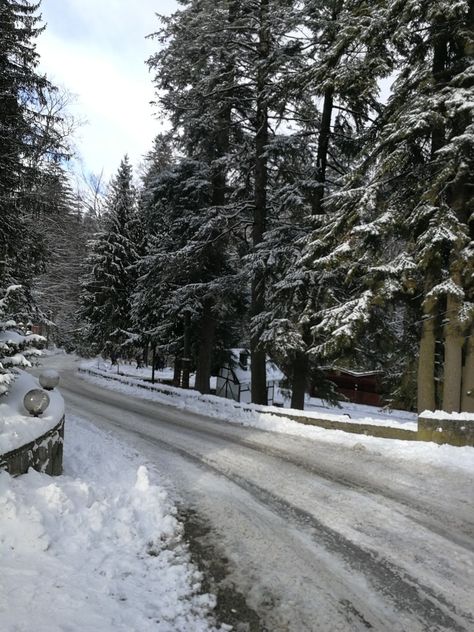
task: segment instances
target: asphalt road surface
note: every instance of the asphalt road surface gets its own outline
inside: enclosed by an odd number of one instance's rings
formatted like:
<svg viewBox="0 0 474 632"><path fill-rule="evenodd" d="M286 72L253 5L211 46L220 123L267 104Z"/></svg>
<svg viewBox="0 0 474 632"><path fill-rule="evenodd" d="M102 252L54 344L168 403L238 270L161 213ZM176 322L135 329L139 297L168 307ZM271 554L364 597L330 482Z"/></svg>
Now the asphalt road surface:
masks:
<svg viewBox="0 0 474 632"><path fill-rule="evenodd" d="M240 632L258 630L272 632L354 632L368 630L398 632L474 631L474 476L454 469L445 469L390 459L360 445L355 435L353 447L326 443L238 426L98 387L77 377L71 359L51 358L46 363L61 370L61 388L69 414L80 416L121 437L167 478L186 525L186 534L197 563L208 573L209 586L220 595L222 616Z"/></svg>

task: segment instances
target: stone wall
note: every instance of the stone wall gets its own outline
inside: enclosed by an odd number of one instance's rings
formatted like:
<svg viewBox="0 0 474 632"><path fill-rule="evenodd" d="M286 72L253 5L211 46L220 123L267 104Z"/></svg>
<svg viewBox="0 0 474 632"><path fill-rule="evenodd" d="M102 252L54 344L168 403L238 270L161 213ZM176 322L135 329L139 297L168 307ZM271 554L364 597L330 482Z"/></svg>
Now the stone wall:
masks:
<svg viewBox="0 0 474 632"><path fill-rule="evenodd" d="M52 429L35 440L21 447L4 454L0 456L0 469L6 470L10 474L14 476L26 473L30 467L40 472L55 476L62 474L64 431L64 416L60 422Z"/></svg>
<svg viewBox="0 0 474 632"><path fill-rule="evenodd" d="M418 422L418 439L422 441L429 441L441 444L449 444L457 446L474 446L474 422L465 420L454 419L450 419L448 414L447 419L438 419L419 417Z"/></svg>
<svg viewBox="0 0 474 632"><path fill-rule="evenodd" d="M403 440L417 440L417 431L394 427L359 423L357 421L351 422L340 421L334 420L320 419L313 417L305 417L301 415L293 415L285 411L280 413L272 411L271 414L288 418L299 423L335 430L341 430L348 433L359 434L376 437Z"/></svg>

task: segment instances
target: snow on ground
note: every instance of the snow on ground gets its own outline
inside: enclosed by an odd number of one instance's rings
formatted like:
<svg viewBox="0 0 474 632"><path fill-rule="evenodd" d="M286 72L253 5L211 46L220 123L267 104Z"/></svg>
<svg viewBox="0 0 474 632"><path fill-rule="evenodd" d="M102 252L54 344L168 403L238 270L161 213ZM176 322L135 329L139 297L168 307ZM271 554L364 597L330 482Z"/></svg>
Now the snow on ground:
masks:
<svg viewBox="0 0 474 632"><path fill-rule="evenodd" d="M209 615L214 607L214 596L199 594L201 576L191 564L188 551L182 539L182 528L176 517L176 511L162 488L156 483L158 474L144 466L133 450L83 420L68 417L66 427L65 454L65 475L54 478L32 471L15 479L0 471L0 631L5 632L53 632L57 631L106 632L196 632L216 630Z"/></svg>
<svg viewBox="0 0 474 632"><path fill-rule="evenodd" d="M474 413L464 412L456 412L448 413L444 411L440 410L431 411L426 410L421 413L420 417L427 419L437 420L444 421L459 421L474 422Z"/></svg>
<svg viewBox="0 0 474 632"><path fill-rule="evenodd" d="M64 402L58 390L49 391L50 404L41 417L31 417L24 407L23 398L29 390L41 388L37 379L23 371L18 371L18 375L10 388L8 393L0 398L0 455L20 447L36 439L50 430L59 423L64 414Z"/></svg>
<svg viewBox="0 0 474 632"><path fill-rule="evenodd" d="M204 396L197 392L160 385L147 384L147 388L140 387L142 381L115 375L113 379L87 373L79 373L79 377L102 387L118 391L136 397L150 400L231 423L259 428L264 430L302 437L330 444L344 445L351 448L356 452L363 452L367 455L384 456L401 460L413 459L422 464L467 470L471 473L474 469L474 449L470 447L457 447L426 442L393 440L348 433L338 430L328 430L318 427L304 424L273 414L271 407L261 407L253 405L242 406L233 401L214 396ZM94 370L90 362L80 366ZM281 415L282 408L273 409ZM330 419L339 418L334 415L329 415Z"/></svg>
<svg viewBox="0 0 474 632"><path fill-rule="evenodd" d="M340 402L340 408L337 408L318 398L308 398L306 404L307 412L316 413L335 413L341 415L349 415L350 419L359 423L368 423L374 425L383 425L393 427L402 427L406 429L417 429L412 425L417 423L417 414L413 412L394 409L387 407L382 408L349 402ZM285 408L289 400L285 400Z"/></svg>
<svg viewBox="0 0 474 632"><path fill-rule="evenodd" d="M84 366L86 366L102 372L145 380L151 380L152 374L152 370L150 366L137 368L136 364L120 363L113 365L109 361L105 361L101 358L95 358L97 359L84 362ZM157 382L170 381L174 378L174 370L168 366L164 368L155 370L155 378ZM191 373L189 379L190 387L194 389L195 383L195 373ZM216 377L211 377L210 385L212 390L216 388Z"/></svg>
<svg viewBox="0 0 474 632"><path fill-rule="evenodd" d="M320 399L307 397L304 411L290 409L290 400L281 389L277 388L275 395L275 402L280 405L276 407L264 407L269 411L277 411L281 413L281 407L285 408L290 415L310 417L341 422L355 422L370 425L379 425L412 430L417 430L417 414L407 411L357 404L349 402L341 402L339 407L333 406ZM122 364L118 366L111 366L110 362L95 359L81 363L81 367L90 369L106 375L110 374L119 378L137 378L136 384L140 380L151 380L151 367L144 367L137 369L134 365ZM162 380L172 380L174 371L169 367L155 373L155 377L158 382ZM194 374L190 375L190 388L194 387ZM215 388L216 377L212 377L211 382L211 389ZM166 386L167 390L172 389L182 393L182 389L176 389ZM262 407L251 405L256 410L262 410ZM156 391L160 388L160 384L156 384Z"/></svg>

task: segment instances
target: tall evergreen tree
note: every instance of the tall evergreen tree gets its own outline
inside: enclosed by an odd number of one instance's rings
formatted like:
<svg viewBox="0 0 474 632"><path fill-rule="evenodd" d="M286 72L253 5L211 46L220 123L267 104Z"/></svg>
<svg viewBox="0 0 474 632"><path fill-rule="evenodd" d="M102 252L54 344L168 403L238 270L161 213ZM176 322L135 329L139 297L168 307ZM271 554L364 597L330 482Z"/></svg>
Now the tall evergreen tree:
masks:
<svg viewBox="0 0 474 632"><path fill-rule="evenodd" d="M252 240L255 256L248 259L247 272L251 289L251 311L257 323L265 302L265 262L258 257L257 252L267 228L268 202L268 170L266 150L273 124L277 126L285 101L281 75L294 57L295 45L287 35L295 23L291 2L276 0L254 3L222 0L217 2L186 0L184 9L165 21L165 27L160 37L166 48L152 59L152 66L157 69L157 86L166 92L161 102L169 113L179 135L180 146L189 158L209 164L211 168L211 205L226 234L234 228L236 237L249 224L252 228ZM259 343L258 334L251 333L253 400L263 403L267 398L266 383L265 350ZM215 313L220 306L206 306ZM210 319L204 316L204 324Z"/></svg>
<svg viewBox="0 0 474 632"><path fill-rule="evenodd" d="M38 180L41 180L44 164L62 152L62 140L58 126L60 115L57 111L53 116L44 106L52 96L54 89L47 79L37 72L38 58L35 47L35 40L43 29L39 24L39 18L36 14L39 4L20 0L3 0L0 4L0 200L2 217L0 224L0 285L4 284L4 279L7 274L13 275L17 281L28 282L34 267L43 254L41 246L42 238L34 223L34 213L37 202Z"/></svg>
<svg viewBox="0 0 474 632"><path fill-rule="evenodd" d="M334 215L326 222L325 232L332 237L332 254L320 247L320 239L313 242L313 267L327 266L329 260L333 270L345 265L348 272L344 294L322 313L315 331L323 332L330 342L318 348L323 351L360 342L360 331L372 326L379 310L400 302L408 306L418 305L421 327L418 373L418 409L433 409L440 404L448 411L459 410L461 405L462 365L464 348L465 367L469 367L469 345L466 333L472 321L470 275L472 262L470 217L472 204L472 192L467 174L472 160L472 109L468 104L468 95L472 90L472 59L470 55L472 36L472 2L449 3L441 2L397 2L388 4L387 29L382 33L398 54L398 76L387 108L378 121L345 190L333 202ZM435 387L437 350L441 354L443 365L444 393L437 393ZM465 382L469 384L469 368L465 369ZM444 347L439 347L436 340L443 337Z"/></svg>
<svg viewBox="0 0 474 632"><path fill-rule="evenodd" d="M41 320L43 316L33 300L32 283L34 276L42 271L48 253L40 221L47 209L44 205L47 177L51 165L61 160L67 152L66 142L67 131L62 125L64 113L56 97L57 91L44 76L38 73L38 58L35 41L42 31L37 12L39 4L21 0L1 0L0 5L0 235L0 287L1 319L0 330L11 326L13 321ZM6 349L2 338L0 370L0 382L6 383L13 378L6 367L16 362L4 359L13 352ZM25 333L17 330L16 335L21 337Z"/></svg>
<svg viewBox="0 0 474 632"><path fill-rule="evenodd" d="M391 59L378 34L384 15L384 2L371 3L336 0L329 2L309 0L304 3L299 18L303 27L299 45L306 51L292 67L293 73L289 87L290 103L294 109L285 115L297 129L294 138L300 154L298 168L293 167L292 186L293 198L285 194L287 210L282 209L285 222L278 232L286 237L286 256L282 258L269 305L270 311L265 314L263 338L273 340L281 352L286 346L286 370L292 384L292 408L303 408L305 394L312 376L317 374L318 356L309 352L312 346L311 323L313 312L320 310L325 299L325 287L333 283L327 277L302 265L302 253L311 225L315 225L326 215L326 199L338 189L364 139L371 119L381 107L378 101L378 80L390 71ZM323 233L317 229L318 242L322 241ZM318 372L319 385L324 382ZM272 249L270 241L265 247Z"/></svg>
<svg viewBox="0 0 474 632"><path fill-rule="evenodd" d="M237 95L246 89L238 85L235 75L235 51L228 41L228 27L236 21L238 4L234 1L200 2L190 0L183 3L183 8L169 18L163 18L163 28L157 35L164 47L148 62L155 73L156 86L161 92L161 103L173 122L175 147L191 162L202 165L209 183L208 195L203 202L200 220L202 226L198 239L202 252L215 253L214 263L217 267L220 252L221 269L215 268L213 282L215 287L220 274L225 279L227 275L224 251L233 225L239 225L241 220L235 220L242 205L240 200L234 197L228 180L229 172L235 168L231 157L234 144L243 131L234 110ZM199 349L197 354L196 387L203 392L209 392L213 349L216 343L216 332L220 324L219 315L225 311L218 302L225 294L219 290L206 293L199 307L200 315L193 311ZM219 229L223 234L222 240L218 235ZM201 192L196 191L196 200Z"/></svg>
<svg viewBox="0 0 474 632"><path fill-rule="evenodd" d="M121 163L116 175L112 180L106 200L102 228L92 246L92 251L88 259L89 273L83 285L82 300L82 316L87 324L86 333L96 350L110 355L114 361L119 351L119 346L127 337L132 325L130 299L135 286L133 267L138 257L136 235L136 221L137 205L136 192L133 183L132 168L126 155Z"/></svg>

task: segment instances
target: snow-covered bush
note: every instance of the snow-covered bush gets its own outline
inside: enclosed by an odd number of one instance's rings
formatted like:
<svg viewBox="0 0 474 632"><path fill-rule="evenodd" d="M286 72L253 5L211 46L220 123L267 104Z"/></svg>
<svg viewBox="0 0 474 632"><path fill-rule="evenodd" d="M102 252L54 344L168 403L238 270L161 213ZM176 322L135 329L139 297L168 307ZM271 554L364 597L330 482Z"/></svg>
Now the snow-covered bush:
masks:
<svg viewBox="0 0 474 632"><path fill-rule="evenodd" d="M32 366L31 358L41 355L41 351L36 347L41 345L45 342L45 338L39 335L31 333L22 323L17 323L14 319L9 317L13 297L22 290L20 285L9 285L0 295L0 397L8 391L10 385L14 380L16 376L12 368L17 367L27 368Z"/></svg>

